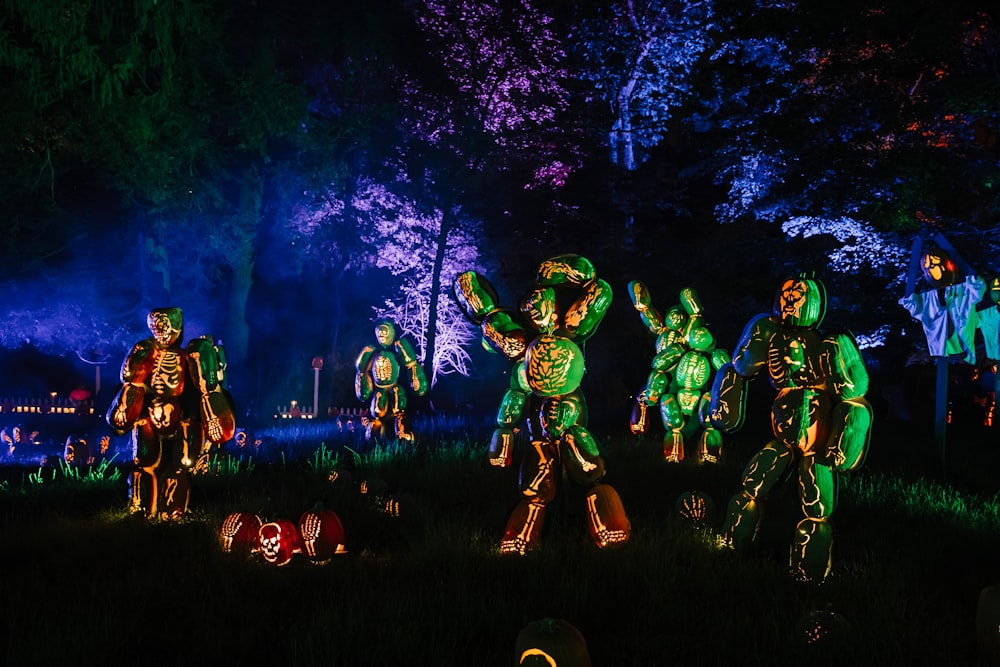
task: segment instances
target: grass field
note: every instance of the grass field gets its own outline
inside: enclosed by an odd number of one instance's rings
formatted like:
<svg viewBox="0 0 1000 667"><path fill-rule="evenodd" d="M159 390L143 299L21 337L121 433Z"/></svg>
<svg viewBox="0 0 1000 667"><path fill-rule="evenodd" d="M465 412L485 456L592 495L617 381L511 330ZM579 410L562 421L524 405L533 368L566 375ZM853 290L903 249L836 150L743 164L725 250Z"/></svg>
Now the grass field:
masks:
<svg viewBox="0 0 1000 667"><path fill-rule="evenodd" d="M514 665L514 639L527 622L546 617L567 619L585 635L594 665L978 665L975 626L979 590L1000 582L1000 505L990 484L995 456L986 449L954 445L957 475L935 475L926 443L917 437L876 431L866 467L841 479L832 573L823 584L796 583L787 572L787 551L798 510L795 483L784 484L771 498L756 545L748 554L717 549L714 531L746 461L763 441L751 433L731 437L721 465L664 464L657 438L638 439L626 433L600 439L610 483L618 489L632 522L632 540L625 546L600 552L588 539L580 492L565 484L547 520L543 548L524 557L500 556L496 545L516 500L516 469L491 469L484 461L489 432L458 420L416 425L423 438L417 446L391 441L372 444L323 423L262 428L260 438L271 454L236 450L195 481L190 514L179 522L159 523L126 514L126 484L114 465L88 476L51 468L6 466L0 475L0 564L6 665L164 665L217 664L364 665ZM291 519L318 505L336 511L346 527L348 553L319 566L298 555L286 568L222 550L217 531L230 512L252 512L266 520ZM708 493L717 505L713 520L701 528L675 512L676 498L689 489ZM385 512L372 495L359 493L362 480L399 500L398 517ZM806 625L823 610L828 636L806 642Z"/></svg>

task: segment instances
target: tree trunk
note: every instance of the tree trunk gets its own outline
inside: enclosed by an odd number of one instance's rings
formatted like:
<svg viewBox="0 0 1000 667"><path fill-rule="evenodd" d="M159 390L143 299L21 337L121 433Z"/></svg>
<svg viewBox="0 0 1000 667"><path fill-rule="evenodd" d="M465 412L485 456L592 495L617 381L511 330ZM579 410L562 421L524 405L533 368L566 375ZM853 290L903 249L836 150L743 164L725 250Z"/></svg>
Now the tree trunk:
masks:
<svg viewBox="0 0 1000 667"><path fill-rule="evenodd" d="M457 207L447 206L442 208L442 217L439 233L437 238L435 256L432 271L432 280L430 293L424 362L425 371L430 381L431 389L435 384L437 366L434 361L436 340L436 331L438 319L438 306L441 289L441 280L445 255L447 251L448 239L452 227L457 216Z"/></svg>
<svg viewBox="0 0 1000 667"><path fill-rule="evenodd" d="M239 208L233 231L239 236L238 249L231 258L231 282L228 297L223 339L228 362L236 377L240 377L240 370L247 362L249 342L249 329L246 317L247 300L253 283L252 275L258 226L260 222L263 187L263 175L258 161L252 159L244 170L241 181Z"/></svg>

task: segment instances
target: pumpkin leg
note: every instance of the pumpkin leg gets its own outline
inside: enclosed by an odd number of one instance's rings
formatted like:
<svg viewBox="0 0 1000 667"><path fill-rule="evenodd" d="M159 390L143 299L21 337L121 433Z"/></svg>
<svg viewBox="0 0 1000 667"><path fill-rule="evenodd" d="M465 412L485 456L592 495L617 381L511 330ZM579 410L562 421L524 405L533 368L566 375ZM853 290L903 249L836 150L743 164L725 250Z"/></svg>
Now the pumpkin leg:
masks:
<svg viewBox="0 0 1000 667"><path fill-rule="evenodd" d="M132 432L133 456L134 467L129 480L130 512L137 513L141 512L150 517L155 516L157 511L158 491L158 482L156 471L160 464L162 451L159 437L153 430L148 420L143 419L136 423Z"/></svg>
<svg viewBox="0 0 1000 667"><path fill-rule="evenodd" d="M772 440L756 454L748 465L744 474L743 489L732 497L729 503L720 541L724 545L738 549L748 547L756 537L760 518L760 504L788 469L792 462L792 451L776 440Z"/></svg>
<svg viewBox="0 0 1000 667"><path fill-rule="evenodd" d="M600 548L626 543L630 536L630 524L617 491L612 486L605 484L599 484L594 486L586 496L586 504L590 535L595 544Z"/></svg>
<svg viewBox="0 0 1000 667"><path fill-rule="evenodd" d="M538 546L546 512L546 504L532 500L524 499L517 505L509 518L503 538L500 544L500 553L524 555L530 550Z"/></svg>

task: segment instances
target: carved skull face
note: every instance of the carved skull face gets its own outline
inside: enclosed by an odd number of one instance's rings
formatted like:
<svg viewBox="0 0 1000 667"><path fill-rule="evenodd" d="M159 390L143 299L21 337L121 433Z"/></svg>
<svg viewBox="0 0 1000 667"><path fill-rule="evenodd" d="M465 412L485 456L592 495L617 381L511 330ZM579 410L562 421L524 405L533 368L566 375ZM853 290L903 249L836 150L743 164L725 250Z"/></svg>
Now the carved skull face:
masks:
<svg viewBox="0 0 1000 667"><path fill-rule="evenodd" d="M294 554L301 552L301 540L295 524L287 520L279 520L261 525L258 534L258 540L260 549L265 560L270 563L282 567L290 562Z"/></svg>
<svg viewBox="0 0 1000 667"><path fill-rule="evenodd" d="M152 310L147 317L147 325L157 344L162 347L170 347L179 340L182 330L182 311L178 308L165 308Z"/></svg>
<svg viewBox="0 0 1000 667"><path fill-rule="evenodd" d="M780 287L776 296L773 311L780 319L783 325L807 327L817 327L825 316L826 300L825 289L820 281L812 278L799 277L785 280Z"/></svg>
<svg viewBox="0 0 1000 667"><path fill-rule="evenodd" d="M382 320L377 323L375 329L375 336L377 341L381 346L386 347L390 346L395 341L396 335L396 330L394 325L390 322L386 320Z"/></svg>

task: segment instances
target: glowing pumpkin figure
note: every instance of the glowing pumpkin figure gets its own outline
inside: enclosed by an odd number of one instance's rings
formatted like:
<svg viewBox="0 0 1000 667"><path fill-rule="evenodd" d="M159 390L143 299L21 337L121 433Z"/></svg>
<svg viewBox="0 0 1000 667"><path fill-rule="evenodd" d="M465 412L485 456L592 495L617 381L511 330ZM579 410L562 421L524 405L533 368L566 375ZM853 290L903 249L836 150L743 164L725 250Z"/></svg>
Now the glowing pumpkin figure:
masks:
<svg viewBox="0 0 1000 667"><path fill-rule="evenodd" d="M597 277L592 263L580 255L566 254L547 259L538 266L534 288L521 300L519 318L501 307L494 288L485 277L471 270L457 276L453 285L454 298L465 316L481 327L485 345L514 362L509 387L501 402L488 452L489 464L500 467L512 465L516 426L525 420L530 441L521 460L520 487L522 498L509 517L500 548L502 553L523 554L538 545L547 507L556 496L559 483L565 478L587 490L587 512L592 540L600 548L629 541L630 526L615 489L598 483L605 475L604 462L587 424L588 408L580 387L585 369L583 353L579 345L596 331L612 301L611 286Z"/></svg>
<svg viewBox="0 0 1000 667"><path fill-rule="evenodd" d="M224 520L220 529L220 542L224 551L242 554L256 553L259 549L259 531L263 524L262 520L256 515L248 513L231 513Z"/></svg>
<svg viewBox="0 0 1000 667"><path fill-rule="evenodd" d="M288 564L296 553L302 553L302 540L295 524L289 520L281 519L264 524L259 528L258 539L261 555L269 563L280 567Z"/></svg>
<svg viewBox="0 0 1000 667"><path fill-rule="evenodd" d="M346 553L344 527L338 515L330 510L306 511L301 516L298 523L298 532L301 539L301 551L310 561L320 564L327 562L335 555Z"/></svg>
<svg viewBox="0 0 1000 667"><path fill-rule="evenodd" d="M636 434L649 433L649 411L657 407L666 432L663 441L664 457L667 462L681 462L685 457L685 442L701 430L695 455L700 462L717 463L722 454L722 436L712 425L708 417L712 373L730 361L728 353L716 348L715 341L704 320L703 308L698 294L689 287L680 291L680 304L672 307L663 316L652 304L648 287L639 281L631 281L628 287L633 304L646 328L656 339L656 350L646 384L637 396L630 422L630 430Z"/></svg>
<svg viewBox="0 0 1000 667"><path fill-rule="evenodd" d="M581 632L569 622L563 619L544 618L531 622L520 631L515 642L515 656L517 665L544 667L592 667L587 643Z"/></svg>
<svg viewBox="0 0 1000 667"><path fill-rule="evenodd" d="M864 397L868 387L868 374L853 336L843 333L824 337L817 329L825 314L826 292L820 281L802 276L784 281L775 298L772 314L758 315L746 325L730 362L718 372L713 386L710 417L715 426L726 433L740 429L744 420L748 381L764 371L777 391L771 410L772 439L751 459L744 471L742 487L730 500L720 539L723 545L742 550L755 540L761 515L761 505L774 487L792 471L797 469L802 518L797 524L789 561L796 579L821 582L829 574L833 536L829 520L836 507L836 472L853 470L862 464L867 452L873 412Z"/></svg>
<svg viewBox="0 0 1000 667"><path fill-rule="evenodd" d="M366 437L391 435L392 427L389 420L394 420L396 437L401 440L413 440L414 436L410 428L406 412L407 404L407 393L400 380L405 371L409 386L417 396L424 396L429 386L413 345L407 338L398 336L396 325L390 320L382 319L376 322L375 331L376 345L366 345L356 358L355 393L359 401L369 401L370 418L366 421Z"/></svg>

